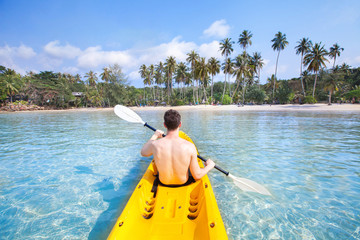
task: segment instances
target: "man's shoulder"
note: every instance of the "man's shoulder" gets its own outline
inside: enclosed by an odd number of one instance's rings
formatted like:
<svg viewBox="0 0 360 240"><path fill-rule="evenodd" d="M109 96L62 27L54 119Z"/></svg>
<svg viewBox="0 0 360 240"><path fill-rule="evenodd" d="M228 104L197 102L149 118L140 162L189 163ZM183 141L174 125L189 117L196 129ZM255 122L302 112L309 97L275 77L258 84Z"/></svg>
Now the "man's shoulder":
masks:
<svg viewBox="0 0 360 240"><path fill-rule="evenodd" d="M187 148L193 150L197 151L196 150L196 148L195 145L193 143L186 140L185 139L181 139L181 143Z"/></svg>

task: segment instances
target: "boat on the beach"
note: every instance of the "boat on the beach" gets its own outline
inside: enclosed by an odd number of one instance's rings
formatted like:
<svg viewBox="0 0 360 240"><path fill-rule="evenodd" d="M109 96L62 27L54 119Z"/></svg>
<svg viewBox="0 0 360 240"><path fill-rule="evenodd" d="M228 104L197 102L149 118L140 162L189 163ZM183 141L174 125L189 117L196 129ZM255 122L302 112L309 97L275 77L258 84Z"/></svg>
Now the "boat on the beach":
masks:
<svg viewBox="0 0 360 240"><path fill-rule="evenodd" d="M198 239L205 240L209 239L216 240L224 240L228 239L227 235L214 194L211 184L207 175L206 175L199 180L186 186L176 187L167 187L154 184L155 179L153 165L151 162L142 178L136 187L122 213L116 222L108 238L109 239L160 239L183 240ZM184 133L180 131L180 137L191 142L193 141ZM204 166L199 158L198 159L200 166Z"/></svg>

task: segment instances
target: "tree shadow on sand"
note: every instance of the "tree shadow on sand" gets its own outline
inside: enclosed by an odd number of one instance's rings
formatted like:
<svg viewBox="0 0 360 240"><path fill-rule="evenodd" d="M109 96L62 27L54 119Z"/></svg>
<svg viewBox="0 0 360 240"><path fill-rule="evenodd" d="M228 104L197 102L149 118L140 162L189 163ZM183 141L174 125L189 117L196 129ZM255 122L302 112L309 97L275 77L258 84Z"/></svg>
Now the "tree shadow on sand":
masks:
<svg viewBox="0 0 360 240"><path fill-rule="evenodd" d="M142 158L137 165L132 168L127 176L123 178L121 185L116 190L113 182L112 177L103 179L104 180L93 185L94 189L100 193L103 197L104 201L109 203L109 207L105 211L101 213L96 222L88 237L89 240L93 240L106 239L110 233L117 219L120 215L131 195L137 184L141 178L147 167L149 163L149 160L145 158Z"/></svg>

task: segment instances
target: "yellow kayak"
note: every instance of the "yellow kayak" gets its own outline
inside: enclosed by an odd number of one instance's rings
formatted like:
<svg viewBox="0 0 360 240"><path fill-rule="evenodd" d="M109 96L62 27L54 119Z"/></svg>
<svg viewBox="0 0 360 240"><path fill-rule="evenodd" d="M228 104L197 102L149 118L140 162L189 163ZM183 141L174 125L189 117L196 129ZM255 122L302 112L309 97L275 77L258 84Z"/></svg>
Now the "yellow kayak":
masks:
<svg viewBox="0 0 360 240"><path fill-rule="evenodd" d="M225 229L208 176L206 175L201 179L187 186L175 187L166 187L159 184L156 192L152 191L155 178L154 174L153 164L151 163L133 193L107 239L130 239L134 240L138 239L157 240L165 239L178 240L185 240L198 239L204 240L208 239L219 240L224 240L228 239ZM184 133L180 131L180 137L191 142L193 141ZM203 167L202 162L198 159L200 166Z"/></svg>

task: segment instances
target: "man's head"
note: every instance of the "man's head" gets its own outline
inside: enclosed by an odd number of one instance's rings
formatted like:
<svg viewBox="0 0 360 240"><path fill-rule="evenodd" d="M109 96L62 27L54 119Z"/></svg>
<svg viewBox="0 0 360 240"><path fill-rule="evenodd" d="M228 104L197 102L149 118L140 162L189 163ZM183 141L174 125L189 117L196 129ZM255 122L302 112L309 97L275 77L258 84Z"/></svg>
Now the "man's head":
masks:
<svg viewBox="0 0 360 240"><path fill-rule="evenodd" d="M179 113L175 110L169 109L171 110L166 111L164 115L164 123L166 128L170 131L177 129L181 124L181 117Z"/></svg>

